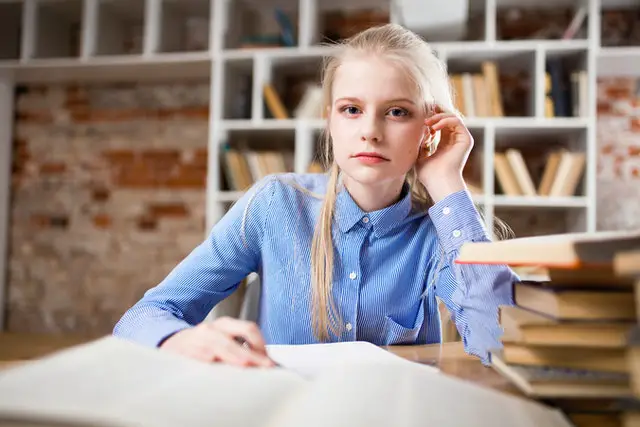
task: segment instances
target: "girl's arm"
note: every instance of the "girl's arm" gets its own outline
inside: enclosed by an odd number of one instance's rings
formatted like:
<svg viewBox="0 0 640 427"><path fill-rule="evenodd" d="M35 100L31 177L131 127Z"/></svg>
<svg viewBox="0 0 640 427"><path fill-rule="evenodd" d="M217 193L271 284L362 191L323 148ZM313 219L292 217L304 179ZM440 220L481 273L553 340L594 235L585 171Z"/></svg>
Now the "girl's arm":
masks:
<svg viewBox="0 0 640 427"><path fill-rule="evenodd" d="M207 238L173 269L161 283L147 291L141 299L125 313L114 328L114 335L130 339L149 346L157 346L172 334L201 322L215 305L233 292L244 278L250 273L257 270L260 262L264 223L275 186L275 178L268 177L256 184L215 224Z"/></svg>
<svg viewBox="0 0 640 427"><path fill-rule="evenodd" d="M498 305L513 305L512 283L518 279L514 272L506 265L468 265L455 263L460 248L464 242L490 241L490 239L483 222L467 190L462 190L449 195L432 206L429 213L435 227L443 253L443 257L435 284L436 295L444 301L460 333L466 353L478 356L485 364L489 363L489 350L501 347L500 336L502 332L498 320Z"/></svg>

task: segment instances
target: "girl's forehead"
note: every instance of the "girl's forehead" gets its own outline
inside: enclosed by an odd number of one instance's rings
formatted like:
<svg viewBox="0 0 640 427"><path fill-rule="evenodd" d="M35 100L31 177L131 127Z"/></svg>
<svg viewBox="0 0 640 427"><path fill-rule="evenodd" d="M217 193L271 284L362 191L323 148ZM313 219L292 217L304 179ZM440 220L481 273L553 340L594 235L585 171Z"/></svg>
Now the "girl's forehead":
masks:
<svg viewBox="0 0 640 427"><path fill-rule="evenodd" d="M338 66L333 83L332 91L335 96L373 96L377 98L385 98L394 99L399 97L415 99L421 98L416 80L404 66L398 61L385 60L377 57L365 57L359 58L347 59Z"/></svg>

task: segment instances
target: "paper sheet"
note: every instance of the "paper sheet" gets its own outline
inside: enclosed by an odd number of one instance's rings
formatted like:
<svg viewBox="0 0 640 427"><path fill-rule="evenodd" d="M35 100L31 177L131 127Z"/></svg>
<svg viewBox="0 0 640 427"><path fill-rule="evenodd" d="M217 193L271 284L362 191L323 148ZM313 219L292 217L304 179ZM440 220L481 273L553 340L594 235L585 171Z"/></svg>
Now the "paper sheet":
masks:
<svg viewBox="0 0 640 427"><path fill-rule="evenodd" d="M299 345L267 345L267 351L271 358L285 368L292 370L307 378L311 378L339 367L351 365L376 365L397 364L412 365L433 372L439 372L438 368L409 361L375 345L367 342L358 341L356 342L347 342Z"/></svg>

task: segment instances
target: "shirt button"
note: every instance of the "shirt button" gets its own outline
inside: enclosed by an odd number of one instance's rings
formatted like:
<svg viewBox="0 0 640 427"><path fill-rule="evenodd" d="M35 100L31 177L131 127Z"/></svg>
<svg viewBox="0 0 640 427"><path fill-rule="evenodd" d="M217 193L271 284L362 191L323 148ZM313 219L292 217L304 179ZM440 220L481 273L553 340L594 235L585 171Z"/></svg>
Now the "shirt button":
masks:
<svg viewBox="0 0 640 427"><path fill-rule="evenodd" d="M369 222L369 218L365 216L366 217L363 217L362 221L363 223L367 223Z"/></svg>
<svg viewBox="0 0 640 427"><path fill-rule="evenodd" d="M351 323L347 323L345 326L347 331L351 331L352 329L352 325Z"/></svg>
<svg viewBox="0 0 640 427"><path fill-rule="evenodd" d="M355 279L357 276L356 272L351 272L349 276L350 278L351 279Z"/></svg>
<svg viewBox="0 0 640 427"><path fill-rule="evenodd" d="M451 211L449 207L444 207L446 208L443 208L442 212L445 216L446 215L450 214Z"/></svg>
<svg viewBox="0 0 640 427"><path fill-rule="evenodd" d="M457 238L461 236L461 231L459 230L454 230L452 233L453 237Z"/></svg>

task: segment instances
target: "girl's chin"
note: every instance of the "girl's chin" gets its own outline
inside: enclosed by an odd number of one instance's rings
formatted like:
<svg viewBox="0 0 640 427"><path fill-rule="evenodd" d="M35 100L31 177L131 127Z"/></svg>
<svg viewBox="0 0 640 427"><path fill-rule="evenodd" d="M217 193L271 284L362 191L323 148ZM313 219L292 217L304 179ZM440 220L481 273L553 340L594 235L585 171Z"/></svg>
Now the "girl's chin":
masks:
<svg viewBox="0 0 640 427"><path fill-rule="evenodd" d="M356 168L342 169L346 179L349 179L357 182L362 185L378 185L387 181L391 181L404 178L404 174L394 173L389 170L385 170L381 168L368 168L358 167Z"/></svg>

